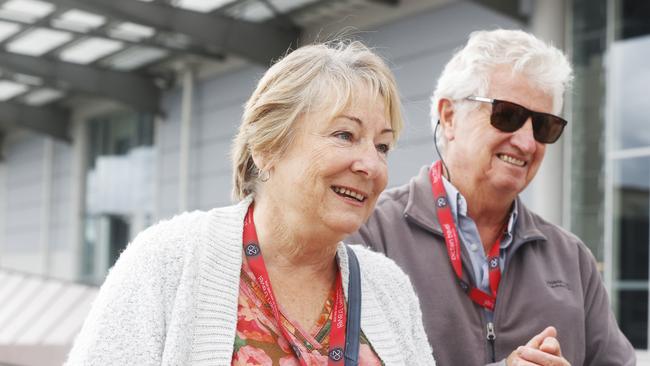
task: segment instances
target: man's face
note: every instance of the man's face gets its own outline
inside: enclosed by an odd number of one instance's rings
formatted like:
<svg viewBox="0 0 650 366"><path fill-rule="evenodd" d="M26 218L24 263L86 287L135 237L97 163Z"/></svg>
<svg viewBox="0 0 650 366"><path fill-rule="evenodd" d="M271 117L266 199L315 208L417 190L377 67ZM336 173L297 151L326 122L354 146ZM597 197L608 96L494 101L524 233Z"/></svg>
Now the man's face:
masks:
<svg viewBox="0 0 650 366"><path fill-rule="evenodd" d="M532 122L530 117L521 128L514 132L503 132L490 125L491 104L481 102L478 108L467 113L454 114L453 123L445 128L448 144L445 156L454 184L460 180L465 188L474 191L482 191L500 195L514 196L522 191L534 177L543 159L546 145L535 140L533 136ZM495 69L491 76L489 90L484 97L514 102L534 111L552 113L553 101L551 96L532 86L524 75L512 74L509 66L500 66ZM471 101L465 101L462 103L478 103Z"/></svg>

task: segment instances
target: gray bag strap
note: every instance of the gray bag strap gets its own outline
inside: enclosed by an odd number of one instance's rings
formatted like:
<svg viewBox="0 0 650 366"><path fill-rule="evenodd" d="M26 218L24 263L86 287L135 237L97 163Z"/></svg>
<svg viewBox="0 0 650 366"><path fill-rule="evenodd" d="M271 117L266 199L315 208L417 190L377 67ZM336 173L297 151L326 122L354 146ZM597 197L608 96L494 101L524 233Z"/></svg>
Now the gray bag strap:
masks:
<svg viewBox="0 0 650 366"><path fill-rule="evenodd" d="M354 252L350 247L346 245L348 260L349 273L348 292L348 309L346 327L345 366L358 366L360 331L361 297L361 284L359 262Z"/></svg>

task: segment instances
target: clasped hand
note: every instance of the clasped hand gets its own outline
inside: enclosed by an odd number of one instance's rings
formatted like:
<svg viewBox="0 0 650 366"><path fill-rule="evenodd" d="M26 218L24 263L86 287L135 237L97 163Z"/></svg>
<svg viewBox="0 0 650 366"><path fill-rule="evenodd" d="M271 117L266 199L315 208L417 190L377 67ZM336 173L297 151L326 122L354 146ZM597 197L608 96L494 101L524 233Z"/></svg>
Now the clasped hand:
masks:
<svg viewBox="0 0 650 366"><path fill-rule="evenodd" d="M533 337L526 345L518 347L506 358L506 366L570 366L570 363L562 356L560 344L557 338L557 332L555 328L551 326L546 328L540 333Z"/></svg>

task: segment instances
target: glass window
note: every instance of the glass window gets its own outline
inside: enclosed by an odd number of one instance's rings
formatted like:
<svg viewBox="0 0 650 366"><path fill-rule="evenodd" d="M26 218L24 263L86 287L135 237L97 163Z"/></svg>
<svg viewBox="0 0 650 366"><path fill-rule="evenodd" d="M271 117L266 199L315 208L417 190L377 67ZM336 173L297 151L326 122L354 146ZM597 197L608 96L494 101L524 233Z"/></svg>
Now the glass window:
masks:
<svg viewBox="0 0 650 366"><path fill-rule="evenodd" d="M610 50L610 84L610 101L615 108L614 113L615 123L611 123L613 127L613 150L640 148L648 148L650 144L650 103L648 103L648 85L650 77L650 34L629 39L623 39L615 41ZM650 12L646 15L650 18Z"/></svg>
<svg viewBox="0 0 650 366"><path fill-rule="evenodd" d="M101 283L107 271L133 236L150 224L153 216L153 200L155 157L153 146L153 117L150 115L124 111L94 118L88 122L88 167L86 173L86 211L82 265L82 280L92 283Z"/></svg>
<svg viewBox="0 0 650 366"><path fill-rule="evenodd" d="M650 238L650 156L646 157L617 159L613 161L615 172L613 203L613 255L615 279L613 287L613 299L621 328L636 348L646 349L648 330L648 265Z"/></svg>
<svg viewBox="0 0 650 366"><path fill-rule="evenodd" d="M605 277L610 279L612 305L623 332L638 349L648 349L648 315L650 311L648 297L648 272L650 237L649 217L650 213L650 105L647 101L647 87L650 83L650 17L650 2L630 0L574 0L572 4L572 57L575 69L575 89L572 96L571 155L571 230L584 239L607 272Z"/></svg>
<svg viewBox="0 0 650 366"><path fill-rule="evenodd" d="M612 0L613 24L609 25L612 32L612 43L608 45L607 58L607 103L608 117L607 154L613 175L609 189L612 199L612 211L606 213L606 219L611 228L611 240L612 297L621 329L637 349L648 349L648 316L649 312L648 289L648 272L650 237L650 118L650 105L647 101L647 86L650 82L650 27L650 3L631 0Z"/></svg>
<svg viewBox="0 0 650 366"><path fill-rule="evenodd" d="M605 117L604 113L605 95L605 83L603 62L607 37L606 27L607 15L607 4L605 0L577 0L572 2L573 6L572 28L572 57L575 75L574 90L571 96L572 108L569 128L571 129L571 170L570 174L571 194L570 216L571 230L588 245L599 262L604 262L604 226L602 213L604 209L604 154L603 143L605 139Z"/></svg>

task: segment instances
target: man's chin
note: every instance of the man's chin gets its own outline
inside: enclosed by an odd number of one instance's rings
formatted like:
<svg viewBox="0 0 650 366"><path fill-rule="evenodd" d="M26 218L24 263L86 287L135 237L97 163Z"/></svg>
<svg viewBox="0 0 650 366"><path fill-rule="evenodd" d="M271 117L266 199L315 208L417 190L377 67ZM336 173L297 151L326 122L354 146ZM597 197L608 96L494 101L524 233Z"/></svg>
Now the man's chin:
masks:
<svg viewBox="0 0 650 366"><path fill-rule="evenodd" d="M521 193L527 187L529 182L523 182L518 179L513 179L511 180L505 180L498 182L495 186L495 190L502 196L510 196L514 197Z"/></svg>

